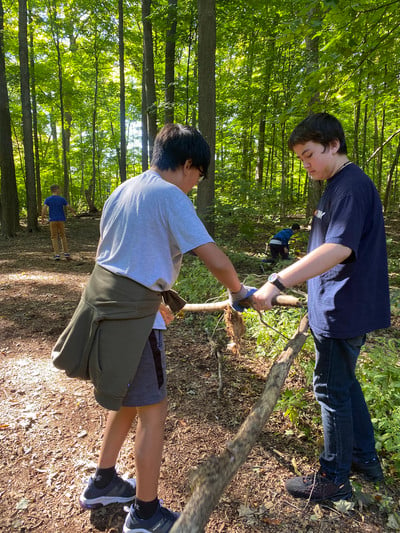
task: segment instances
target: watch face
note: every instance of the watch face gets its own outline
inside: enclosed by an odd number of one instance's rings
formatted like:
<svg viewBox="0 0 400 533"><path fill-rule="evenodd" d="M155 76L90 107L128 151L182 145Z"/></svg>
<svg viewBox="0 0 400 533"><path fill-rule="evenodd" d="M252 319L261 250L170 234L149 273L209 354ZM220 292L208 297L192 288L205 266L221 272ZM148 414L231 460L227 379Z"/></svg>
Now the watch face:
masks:
<svg viewBox="0 0 400 533"><path fill-rule="evenodd" d="M278 277L279 276L275 273L273 273L268 277L268 281L271 283L273 283Z"/></svg>

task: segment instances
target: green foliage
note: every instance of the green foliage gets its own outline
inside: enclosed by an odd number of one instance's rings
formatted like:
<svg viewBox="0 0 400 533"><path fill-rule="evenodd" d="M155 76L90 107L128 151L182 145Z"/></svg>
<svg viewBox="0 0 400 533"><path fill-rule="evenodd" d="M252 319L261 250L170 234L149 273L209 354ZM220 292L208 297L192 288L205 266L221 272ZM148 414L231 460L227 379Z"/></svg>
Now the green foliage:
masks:
<svg viewBox="0 0 400 533"><path fill-rule="evenodd" d="M370 410L376 434L377 448L388 461L395 472L400 474L400 435L399 431L400 423L400 365L398 356L400 349L400 340L381 336L373 338L371 342L366 345L365 350L360 357L358 368L358 377L363 389L366 400Z"/></svg>
<svg viewBox="0 0 400 533"><path fill-rule="evenodd" d="M174 287L181 295L185 299L190 303L203 303L211 300L226 299L226 292L224 288L214 277L197 257L186 253L184 257L180 274L178 279Z"/></svg>

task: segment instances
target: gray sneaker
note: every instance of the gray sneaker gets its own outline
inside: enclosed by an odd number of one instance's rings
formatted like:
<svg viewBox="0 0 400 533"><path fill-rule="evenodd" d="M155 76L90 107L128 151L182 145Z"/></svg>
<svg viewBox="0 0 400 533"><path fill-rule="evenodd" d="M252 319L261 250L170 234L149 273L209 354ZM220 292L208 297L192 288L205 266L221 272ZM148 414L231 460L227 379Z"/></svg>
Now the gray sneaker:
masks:
<svg viewBox="0 0 400 533"><path fill-rule="evenodd" d="M173 512L159 504L158 508L154 515L150 519L144 520L138 517L132 505L126 518L123 529L123 533L168 533L180 515L179 513Z"/></svg>
<svg viewBox="0 0 400 533"><path fill-rule="evenodd" d="M88 484L79 499L81 507L85 509L94 509L114 503L129 503L134 499L136 492L136 482L134 478L124 480L119 476L116 473L111 482L105 487L100 489L95 486L93 477L90 477Z"/></svg>

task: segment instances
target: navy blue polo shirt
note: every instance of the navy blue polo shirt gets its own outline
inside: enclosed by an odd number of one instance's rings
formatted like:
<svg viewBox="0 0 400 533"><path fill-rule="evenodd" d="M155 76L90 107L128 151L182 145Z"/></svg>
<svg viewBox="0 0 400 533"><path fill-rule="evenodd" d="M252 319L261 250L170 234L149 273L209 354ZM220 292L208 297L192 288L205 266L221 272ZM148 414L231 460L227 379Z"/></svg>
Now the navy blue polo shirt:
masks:
<svg viewBox="0 0 400 533"><path fill-rule="evenodd" d="M329 180L313 217L308 250L312 251L323 243L337 243L351 248L353 252L345 262L308 281L308 306L310 327L315 333L325 336L344 339L359 336L374 330L390 326L390 309L386 241L381 201L372 180L355 164L349 164Z"/></svg>

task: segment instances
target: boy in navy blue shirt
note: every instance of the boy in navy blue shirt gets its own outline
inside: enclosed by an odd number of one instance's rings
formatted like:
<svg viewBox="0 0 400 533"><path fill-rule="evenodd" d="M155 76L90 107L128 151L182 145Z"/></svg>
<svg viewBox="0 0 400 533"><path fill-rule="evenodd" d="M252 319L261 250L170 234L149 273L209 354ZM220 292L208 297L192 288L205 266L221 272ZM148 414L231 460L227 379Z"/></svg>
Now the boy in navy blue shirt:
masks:
<svg viewBox="0 0 400 533"><path fill-rule="evenodd" d="M296 154L313 180L326 180L327 184L313 217L307 255L278 274L271 274L267 283L253 295L253 303L256 310L271 309L273 299L281 290L308 281L308 304L310 328L314 339L316 354L313 385L316 398L320 405L324 434L324 449L320 456L320 468L315 474L287 479L286 488L291 495L313 501L348 499L353 494L349 480L351 470L360 472L369 481L378 482L383 480L383 473L375 449L373 426L355 370L357 359L368 332L390 326L390 309L385 231L381 201L373 182L360 168L348 160L346 143L342 126L336 118L326 113L318 113L309 116L294 129L289 139L289 146Z"/></svg>
<svg viewBox="0 0 400 533"><path fill-rule="evenodd" d="M52 195L46 198L42 209L41 222L44 223L44 218L49 211L49 220L51 239L54 252L54 258L56 261L60 260L59 240L60 238L64 255L67 260L71 259L68 249L68 245L65 230L65 222L66 220L65 209L69 210L76 215L75 210L70 206L65 198L60 195L60 189L58 185L52 185L50 188Z"/></svg>

